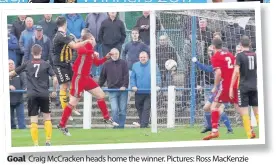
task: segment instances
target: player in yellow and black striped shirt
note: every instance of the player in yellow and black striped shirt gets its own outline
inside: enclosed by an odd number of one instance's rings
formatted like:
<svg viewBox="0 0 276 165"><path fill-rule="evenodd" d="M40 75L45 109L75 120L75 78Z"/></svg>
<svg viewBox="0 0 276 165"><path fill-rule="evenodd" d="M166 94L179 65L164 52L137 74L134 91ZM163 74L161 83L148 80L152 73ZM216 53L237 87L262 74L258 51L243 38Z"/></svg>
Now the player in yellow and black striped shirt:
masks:
<svg viewBox="0 0 276 165"><path fill-rule="evenodd" d="M53 39L53 59L54 71L57 76L58 81L60 86L60 100L62 108L63 109L64 109L66 105L67 95L69 87L69 85L68 85L71 80L72 76L72 70L71 65L73 53L73 49L77 49L82 46L86 44L88 41L78 42L74 42L72 38L68 35L66 34L67 30L67 22L65 17L61 16L59 16L56 21L57 27L58 25L58 30Z"/></svg>

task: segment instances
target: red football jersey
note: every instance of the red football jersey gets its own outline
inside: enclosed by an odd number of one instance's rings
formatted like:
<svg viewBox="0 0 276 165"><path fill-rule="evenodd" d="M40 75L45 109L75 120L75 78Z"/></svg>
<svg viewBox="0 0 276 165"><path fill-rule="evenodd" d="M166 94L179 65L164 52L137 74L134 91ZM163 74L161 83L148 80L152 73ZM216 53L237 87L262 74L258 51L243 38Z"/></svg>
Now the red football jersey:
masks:
<svg viewBox="0 0 276 165"><path fill-rule="evenodd" d="M72 67L74 74L76 74L85 76L89 76L90 72L90 70L93 64L94 64L97 66L101 65L102 64L106 61L106 58L99 59L99 58L94 55L94 50L92 44L88 43L83 47L79 48L77 52L78 54L78 56L73 65L73 69Z"/></svg>
<svg viewBox="0 0 276 165"><path fill-rule="evenodd" d="M223 51L218 51L220 52L216 52L212 57L211 62L214 69L220 68L221 70L222 85L224 89L227 88L226 90L229 90L231 82L232 76L234 70L234 66L235 58L233 54L229 52ZM237 87L237 80L234 86Z"/></svg>

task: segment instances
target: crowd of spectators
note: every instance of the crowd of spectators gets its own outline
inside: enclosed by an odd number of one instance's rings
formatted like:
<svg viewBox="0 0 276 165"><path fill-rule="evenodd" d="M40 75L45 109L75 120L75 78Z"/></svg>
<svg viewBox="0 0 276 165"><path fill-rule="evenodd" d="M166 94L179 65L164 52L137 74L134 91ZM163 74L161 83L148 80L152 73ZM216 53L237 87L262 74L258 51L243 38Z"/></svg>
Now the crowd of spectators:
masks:
<svg viewBox="0 0 276 165"><path fill-rule="evenodd" d="M150 62L149 58L150 54L149 49L150 40L149 33L150 28L149 17L150 11L144 11L142 16L138 18L137 23L133 28L131 36L132 41L125 44L126 36L126 25L118 16L118 12L100 13L88 13L85 18L80 14L73 13L61 15L67 19L67 35L71 35L75 42L81 41L82 31L86 30L93 34L96 40L97 44L94 49L99 53L100 59L111 51L115 55L101 67L91 67L91 76L98 79L101 87L105 86L122 90L126 92L109 92L109 97L111 104L112 117L120 124L118 128L124 128L128 101L128 97L126 89L132 89L137 94L134 96L146 95L150 96L150 91L139 92L139 89L150 88ZM48 62L52 65L53 46L52 41L57 31L57 25L51 14L45 14L40 21L34 22L32 16L20 15L12 24L11 29L8 34L9 63L10 71L27 61L32 59L30 52L31 48L34 44L38 44L43 48L42 59ZM23 94L11 92L11 101L10 105L11 109L11 129L17 128L22 129L26 128L24 112ZM142 127L147 127L148 122L145 123L144 121L149 121L150 103L149 97L146 99L140 99L136 106L139 114L145 111L145 115L143 115L143 121L139 115L140 119L137 123L143 122ZM10 90L26 90L26 77L22 74L10 80ZM17 118L17 123L16 125L14 112L16 112ZM127 45L123 51L123 44ZM149 73L146 75L140 73L142 73ZM132 66L136 63L136 67ZM131 71L135 68L135 71Z"/></svg>
<svg viewBox="0 0 276 165"><path fill-rule="evenodd" d="M119 123L119 128L124 128L129 100L130 96L126 90L128 89L135 92L135 105L140 119L134 124L141 127L148 127L150 114L150 90L146 91L139 91L139 89L150 89L150 28L150 11L143 11L143 14L137 19L135 24L130 33L131 41L126 42L127 33L126 24L120 18L117 12L101 13L89 13L84 17L80 14L73 13L61 15L67 19L67 35L70 35L76 42L81 41L82 31L86 30L92 33L96 40L97 44L94 49L99 53L99 57L102 58L111 51L114 55L110 60L103 65L98 67L94 66L91 69L91 76L97 79L101 87L106 87L111 89L115 88L122 91L110 91L108 95L111 105L112 116L115 122ZM35 23L31 16L21 15L12 24L11 29L8 34L9 64L11 70L28 60L31 60L30 48L35 44L39 44L43 48L42 59L52 64L52 41L57 31L57 26L51 14L45 14L41 20ZM157 86L166 87L172 84L171 79L175 77L175 72L170 72L165 69L165 62L169 59L173 59L178 63L180 59L184 59L189 71L191 58L191 31L187 28L183 30L183 34L190 34L181 36L187 40L183 45L184 54L179 54L178 50L169 43L169 37L161 32L157 39L156 53L157 65ZM234 23L230 23L222 30L216 31L209 29L207 19L199 19L198 24L196 53L202 63L209 64L208 48L214 35L219 34L222 38L227 49L234 53L239 42L240 37L245 34L252 33L252 30L247 30ZM23 100L23 95L18 93L11 93L11 125L13 129L18 128L22 129L26 128L25 122ZM23 74L16 77L10 81L10 90L18 90L26 88L26 79ZM197 79L196 85L213 85L213 74L199 72ZM156 25L156 31L161 31L161 20L157 18ZM15 125L14 114L15 110L19 122ZM202 82L203 74L208 81ZM189 85L189 74L185 76ZM254 41L251 48L255 49ZM248 34L254 38L255 34ZM185 58L179 58L180 55Z"/></svg>

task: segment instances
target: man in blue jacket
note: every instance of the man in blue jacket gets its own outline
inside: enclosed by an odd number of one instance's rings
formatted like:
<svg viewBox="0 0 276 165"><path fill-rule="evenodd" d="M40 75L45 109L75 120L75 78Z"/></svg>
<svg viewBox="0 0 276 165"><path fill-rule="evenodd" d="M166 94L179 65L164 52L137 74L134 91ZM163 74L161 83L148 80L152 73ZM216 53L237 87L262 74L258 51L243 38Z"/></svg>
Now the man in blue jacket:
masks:
<svg viewBox="0 0 276 165"><path fill-rule="evenodd" d="M205 127L201 132L201 133L205 133L209 131L211 131L212 126L211 125L211 119L210 108L215 96L214 94L210 92L208 99L203 108L204 112L205 122ZM225 107L223 103L220 108L221 112L222 111L220 120L223 121L226 127L227 127L228 133L233 133L233 129L232 129L230 121L226 113L224 111L223 113L224 107ZM195 56L192 60L197 66L200 69L206 72L210 72L209 73L214 71L212 65L205 65L199 62ZM213 45L209 46L208 51L209 56L211 57L213 48L212 46Z"/></svg>
<svg viewBox="0 0 276 165"><path fill-rule="evenodd" d="M17 37L10 33L8 35L8 55L9 59L12 59L13 60L16 65L17 63L17 56L16 51L19 47Z"/></svg>
<svg viewBox="0 0 276 165"><path fill-rule="evenodd" d="M81 40L81 34L82 28L83 30L86 26L86 24L83 18L80 14L72 13L70 14L68 14L62 15L66 18L67 22L67 33L71 34L76 37L75 38L79 40L80 38Z"/></svg>
<svg viewBox="0 0 276 165"><path fill-rule="evenodd" d="M44 35L42 26L41 25L37 25L35 28L35 32L34 36L31 37L28 42L28 46L25 48L24 57L24 61L32 60L32 56L31 51L33 45L37 44L41 46L43 51L42 50L42 54L41 58L45 61L49 61L51 57L50 53L51 51L51 42L49 38L45 35Z"/></svg>
<svg viewBox="0 0 276 165"><path fill-rule="evenodd" d="M133 64L130 80L132 90L135 92L135 106L138 112L139 119L139 123L135 124L135 125L139 124L140 128L147 128L149 123L150 114L151 106L151 90L150 92L151 84L151 77L150 62L148 54L145 52L141 52L139 56L140 61ZM157 77L156 83L157 81L157 86L160 86L161 81L161 77L160 72L158 68L156 68L157 72ZM150 89L148 90L138 90L140 89Z"/></svg>
<svg viewBox="0 0 276 165"><path fill-rule="evenodd" d="M34 24L33 19L31 17L27 17L25 22L26 26L26 29L23 31L22 31L19 41L19 45L21 53L24 55L25 49L28 48L29 41L34 35L35 27L33 26Z"/></svg>
<svg viewBox="0 0 276 165"><path fill-rule="evenodd" d="M150 51L149 47L140 40L139 39L139 29L135 28L133 30L132 28L131 35L132 41L131 41L126 44L122 53L122 59L126 60L128 65L129 72L129 76L131 76L132 68L133 64L139 61L139 54L144 51L147 52L148 55L150 55ZM130 92L129 94L128 101L130 100L131 94Z"/></svg>

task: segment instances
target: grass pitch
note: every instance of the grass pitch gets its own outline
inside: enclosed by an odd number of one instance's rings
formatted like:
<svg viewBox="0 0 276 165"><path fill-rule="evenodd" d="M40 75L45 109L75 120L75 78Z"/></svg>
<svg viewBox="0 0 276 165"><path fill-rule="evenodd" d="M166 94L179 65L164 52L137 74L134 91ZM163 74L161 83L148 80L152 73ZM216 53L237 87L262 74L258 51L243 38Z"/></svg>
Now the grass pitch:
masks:
<svg viewBox="0 0 276 165"><path fill-rule="evenodd" d="M130 128L122 129L109 129L111 128L103 129L94 129L86 130L79 128L74 128L68 129L72 135L71 137L64 136L59 130L53 129L52 139L51 144L56 146L59 145L70 145L93 144L102 144L121 143L160 142L185 141L194 141L201 140L208 133L204 134L200 133L202 127L180 127L182 128L170 129L162 128L158 129L158 133L151 133L151 129ZM33 145L29 128L24 130L12 130L12 147L24 147ZM245 132L243 127L234 127L234 134L227 134L226 128L222 127L220 129L220 136L217 140L243 139L247 139ZM45 138L44 129L39 129L39 145L41 146L45 145ZM258 130L259 129L255 129L258 138L259 137Z"/></svg>

